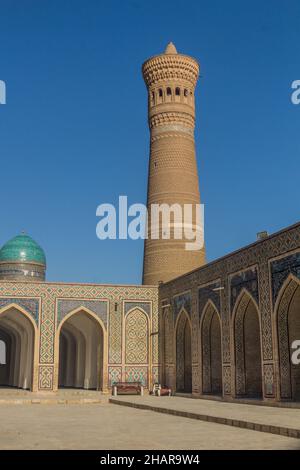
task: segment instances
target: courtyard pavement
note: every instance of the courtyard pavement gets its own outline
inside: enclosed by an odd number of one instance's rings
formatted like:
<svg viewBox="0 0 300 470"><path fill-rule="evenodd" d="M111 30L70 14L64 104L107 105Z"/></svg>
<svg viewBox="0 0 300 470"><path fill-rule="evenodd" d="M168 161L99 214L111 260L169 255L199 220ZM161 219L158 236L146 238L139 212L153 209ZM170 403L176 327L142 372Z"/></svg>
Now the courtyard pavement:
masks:
<svg viewBox="0 0 300 470"><path fill-rule="evenodd" d="M102 404L68 405L60 404L44 405L40 404L24 405L4 405L0 407L0 449L110 449L114 450L137 449L155 449L159 450L176 449L294 449L300 449L300 440L292 438L191 419L165 414L110 404L105 399ZM188 400L192 403L200 404L198 400ZM269 411L276 412L276 408Z"/></svg>
<svg viewBox="0 0 300 470"><path fill-rule="evenodd" d="M278 434L286 436L300 438L300 408L292 408L264 406L252 404L231 403L213 400L185 398L176 396L166 397L158 397L147 395L143 396L129 395L123 395L109 399L112 403L177 415L178 416L185 417L218 423L243 428Z"/></svg>

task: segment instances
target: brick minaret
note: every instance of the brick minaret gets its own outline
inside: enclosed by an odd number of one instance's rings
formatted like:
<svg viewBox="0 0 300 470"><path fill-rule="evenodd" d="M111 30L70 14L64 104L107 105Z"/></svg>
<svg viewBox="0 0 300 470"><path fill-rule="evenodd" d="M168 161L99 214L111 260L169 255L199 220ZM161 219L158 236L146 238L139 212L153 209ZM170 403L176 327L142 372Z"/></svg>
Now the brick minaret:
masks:
<svg viewBox="0 0 300 470"><path fill-rule="evenodd" d="M188 203L199 204L200 200L194 138L195 114L195 105L194 92L199 73L199 66L196 60L188 56L177 53L175 46L171 42L163 54L152 57L143 64L143 75L148 91L148 117L150 132L150 151L147 204L149 213L151 204L178 204L182 205ZM189 251L185 250L186 239L179 240L172 238L168 240L160 238L155 240L148 238L145 242L144 251L143 284L155 284L161 281L167 281L202 265L205 261L205 250ZM149 220L151 226L151 216Z"/></svg>

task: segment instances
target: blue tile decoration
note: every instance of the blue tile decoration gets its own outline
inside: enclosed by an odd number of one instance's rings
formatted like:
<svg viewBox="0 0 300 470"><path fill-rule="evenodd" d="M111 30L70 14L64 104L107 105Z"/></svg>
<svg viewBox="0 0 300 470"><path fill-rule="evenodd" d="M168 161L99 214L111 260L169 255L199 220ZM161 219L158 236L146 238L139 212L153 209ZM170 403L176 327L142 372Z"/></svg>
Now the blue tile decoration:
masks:
<svg viewBox="0 0 300 470"><path fill-rule="evenodd" d="M12 297L10 298L4 297L6 298L0 298L0 307L1 309L13 303L18 305L28 312L32 317L37 325L39 324L39 299L27 298L16 298Z"/></svg>
<svg viewBox="0 0 300 470"><path fill-rule="evenodd" d="M83 300L72 299L68 300L58 300L57 305L57 327L66 315L77 308L84 307L90 310L98 316L103 322L106 328L107 326L107 317L108 303L107 301L91 300Z"/></svg>
<svg viewBox="0 0 300 470"><path fill-rule="evenodd" d="M272 291L272 295L273 305L275 304L277 297L282 286L285 281L290 274L292 274L300 280L300 251L293 254L272 262L271 263L271 269Z"/></svg>

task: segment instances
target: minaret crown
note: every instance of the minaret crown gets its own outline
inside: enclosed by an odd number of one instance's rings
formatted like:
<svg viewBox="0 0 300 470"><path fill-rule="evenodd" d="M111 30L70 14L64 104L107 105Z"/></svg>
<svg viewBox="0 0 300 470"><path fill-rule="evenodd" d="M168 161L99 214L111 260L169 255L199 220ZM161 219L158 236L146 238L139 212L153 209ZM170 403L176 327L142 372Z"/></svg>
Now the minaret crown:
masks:
<svg viewBox="0 0 300 470"><path fill-rule="evenodd" d="M164 53L167 54L177 54L177 50L175 46L171 41L167 46Z"/></svg>

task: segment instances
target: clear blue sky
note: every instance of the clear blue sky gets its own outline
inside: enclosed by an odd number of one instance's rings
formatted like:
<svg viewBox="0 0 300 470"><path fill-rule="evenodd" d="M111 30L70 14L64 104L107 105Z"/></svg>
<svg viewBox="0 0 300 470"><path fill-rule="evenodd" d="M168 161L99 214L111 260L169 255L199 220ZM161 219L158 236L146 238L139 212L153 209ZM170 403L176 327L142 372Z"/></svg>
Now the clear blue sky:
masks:
<svg viewBox="0 0 300 470"><path fill-rule="evenodd" d="M7 105L0 106L1 208L0 244L24 229L44 247L48 261L47 280L110 283L139 283L141 279L143 241L101 241L96 238L96 206L103 202L116 202L119 194L127 194L130 202L145 202L149 145L146 89L141 76L141 63L150 56L162 52L169 41L173 41L179 51L196 57L201 63L201 77L197 90L197 119L196 142L202 200L205 204L205 233L208 260L212 260L255 240L257 230L273 232L299 220L300 107L291 104L291 82L300 78L300 0L239 1L227 0L162 1L40 0L0 0L0 79L7 83Z"/></svg>

